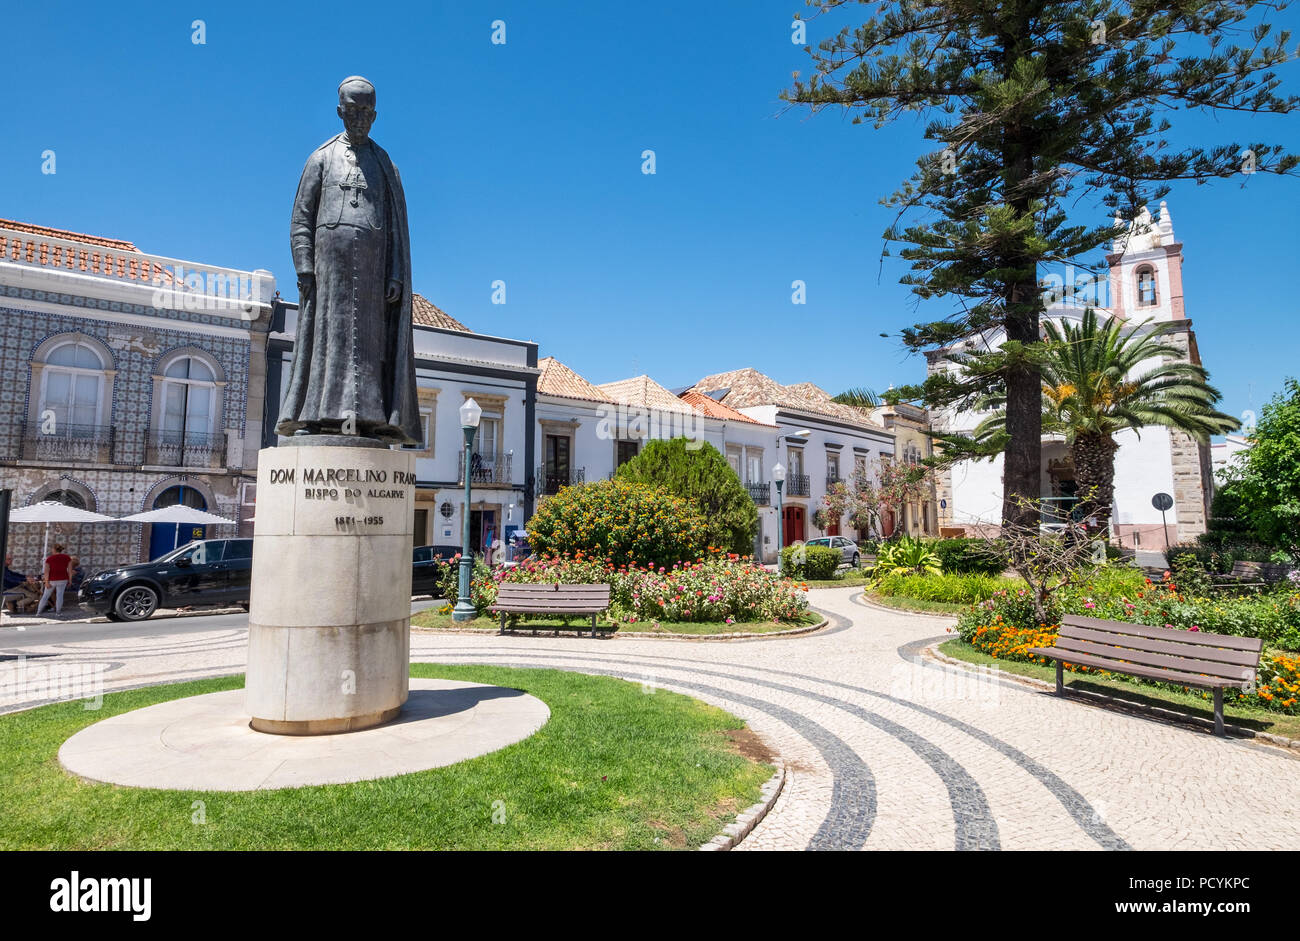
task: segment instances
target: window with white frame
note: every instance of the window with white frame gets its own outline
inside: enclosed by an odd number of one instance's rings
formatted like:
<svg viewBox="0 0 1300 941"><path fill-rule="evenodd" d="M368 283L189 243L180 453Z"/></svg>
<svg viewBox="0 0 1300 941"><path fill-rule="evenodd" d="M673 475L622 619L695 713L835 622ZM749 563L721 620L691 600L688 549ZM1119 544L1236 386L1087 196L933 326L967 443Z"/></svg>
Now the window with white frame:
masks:
<svg viewBox="0 0 1300 941"><path fill-rule="evenodd" d="M186 355L175 359L165 367L160 385L161 404L157 427L164 439L178 443L210 439L216 432L220 408L219 389L216 372L212 366L196 356Z"/></svg>
<svg viewBox="0 0 1300 941"><path fill-rule="evenodd" d="M428 451L430 445L434 411L433 407L421 407L419 411L420 439L419 443L411 445L403 445L402 450L422 451Z"/></svg>
<svg viewBox="0 0 1300 941"><path fill-rule="evenodd" d="M747 483L754 484L758 484L763 483L763 456L761 450L751 448L746 450L747 476Z"/></svg>
<svg viewBox="0 0 1300 941"><path fill-rule="evenodd" d="M55 435L62 431L74 435L77 429L87 429L102 423L102 406L106 400L107 368L98 351L93 345L81 340L73 339L55 346L46 356L41 371L38 416L42 421L52 415L55 425Z"/></svg>

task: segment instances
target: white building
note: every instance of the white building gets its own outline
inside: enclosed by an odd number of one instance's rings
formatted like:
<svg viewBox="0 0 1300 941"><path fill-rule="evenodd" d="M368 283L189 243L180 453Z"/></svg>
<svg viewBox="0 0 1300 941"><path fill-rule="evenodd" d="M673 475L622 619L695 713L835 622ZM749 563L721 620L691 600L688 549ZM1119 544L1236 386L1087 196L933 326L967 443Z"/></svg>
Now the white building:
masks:
<svg viewBox="0 0 1300 941"><path fill-rule="evenodd" d="M1210 449L1182 432L1152 427L1117 434L1112 528L1121 545L1159 547L1193 538L1204 531L1213 490ZM1176 240L1169 211L1162 201L1159 219L1153 220L1145 209L1126 237L1116 238L1107 257L1109 276L1105 282L1062 283L1060 277L1045 280L1052 291L1044 319L1079 322L1087 306L1095 308L1100 315L1138 323L1149 321L1174 325L1163 340L1180 348L1191 363L1201 363L1192 323L1185 315L1182 277L1183 245ZM959 462L940 476L938 497L947 505L940 512L940 525L971 528L999 523L1002 514L1002 457L989 461ZM1072 462L1063 438L1044 434L1041 473L1041 496L1052 505L1065 510L1073 503L1076 489ZM935 431L970 434L986 415L972 411L957 413L950 409L932 413ZM1162 532L1162 515L1151 503L1157 492L1172 495L1175 504L1167 514L1168 532ZM956 368L938 351L927 354L930 372ZM1006 337L1001 331L991 331L977 340L981 347L996 348ZM1153 362L1139 365L1138 372L1152 368Z"/></svg>
<svg viewBox="0 0 1300 941"><path fill-rule="evenodd" d="M809 382L785 386L750 367L704 377L689 390L777 430L769 445L740 446L747 484L770 482L772 468L780 462L788 472L781 497L782 539L784 546L817 535L811 521L830 485L856 475L865 480L875 478L880 459L894 457L895 436L873 421L866 410L835 403L827 392ZM762 512L765 545L776 546L775 538L768 540L776 521L776 504ZM828 535L840 535L844 520L831 520L824 533ZM859 539L869 534L857 533Z"/></svg>
<svg viewBox="0 0 1300 941"><path fill-rule="evenodd" d="M1212 443L1210 450L1213 469L1217 481L1222 481L1224 472L1235 463L1238 456L1249 450L1252 444L1251 440L1245 436L1229 434L1224 437L1224 441Z"/></svg>

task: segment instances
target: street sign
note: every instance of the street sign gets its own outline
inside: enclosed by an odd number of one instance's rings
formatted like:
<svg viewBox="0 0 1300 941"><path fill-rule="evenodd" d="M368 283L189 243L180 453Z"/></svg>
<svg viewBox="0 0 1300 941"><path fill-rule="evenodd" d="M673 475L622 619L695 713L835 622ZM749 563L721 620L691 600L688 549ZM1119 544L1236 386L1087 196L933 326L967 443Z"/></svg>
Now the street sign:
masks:
<svg viewBox="0 0 1300 941"><path fill-rule="evenodd" d="M1167 525L1165 514L1167 510L1173 507L1174 501L1171 495L1163 492L1159 492L1153 496L1152 501L1153 507L1161 512L1162 516L1162 528L1167 551L1169 548L1169 543Z"/></svg>

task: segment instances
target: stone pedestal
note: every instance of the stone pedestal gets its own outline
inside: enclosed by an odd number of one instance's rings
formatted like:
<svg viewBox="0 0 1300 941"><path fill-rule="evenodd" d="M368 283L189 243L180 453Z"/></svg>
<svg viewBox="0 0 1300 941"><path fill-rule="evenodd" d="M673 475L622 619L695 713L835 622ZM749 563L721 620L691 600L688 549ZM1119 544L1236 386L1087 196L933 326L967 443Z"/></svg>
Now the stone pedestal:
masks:
<svg viewBox="0 0 1300 941"><path fill-rule="evenodd" d="M390 449L368 439L339 436L301 436L284 446L262 450L259 455L245 704L257 731L306 735L364 729L396 718L408 696L412 533L415 485L414 454Z"/></svg>

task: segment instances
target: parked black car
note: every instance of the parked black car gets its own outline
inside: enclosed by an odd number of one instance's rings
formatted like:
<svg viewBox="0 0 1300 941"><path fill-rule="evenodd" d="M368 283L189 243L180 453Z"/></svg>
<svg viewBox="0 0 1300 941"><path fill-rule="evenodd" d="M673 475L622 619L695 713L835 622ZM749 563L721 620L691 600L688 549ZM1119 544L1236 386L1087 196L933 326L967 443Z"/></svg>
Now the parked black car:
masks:
<svg viewBox="0 0 1300 941"><path fill-rule="evenodd" d="M459 547L447 546L421 546L413 549L412 588L412 595L423 594L439 595L439 584L446 566L452 564L452 560L459 554Z"/></svg>
<svg viewBox="0 0 1300 941"><path fill-rule="evenodd" d="M83 608L116 620L136 621L148 618L159 608L199 605L247 604L250 597L252 539L210 539L190 543L147 563L139 563L101 572L86 578L81 587L78 599Z"/></svg>

